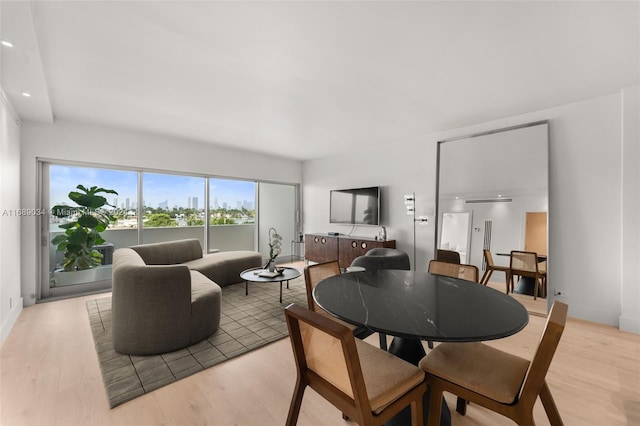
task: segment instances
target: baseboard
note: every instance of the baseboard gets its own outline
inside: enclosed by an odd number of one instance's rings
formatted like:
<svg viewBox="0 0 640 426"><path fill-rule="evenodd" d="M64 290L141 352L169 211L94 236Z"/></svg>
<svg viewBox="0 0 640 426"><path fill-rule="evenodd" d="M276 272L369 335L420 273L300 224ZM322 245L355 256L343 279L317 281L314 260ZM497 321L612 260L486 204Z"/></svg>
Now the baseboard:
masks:
<svg viewBox="0 0 640 426"><path fill-rule="evenodd" d="M17 319L23 308L23 299L21 296L20 298L13 308L12 308L9 316L6 321L2 325L0 331L0 344L3 344L13 327Z"/></svg>
<svg viewBox="0 0 640 426"><path fill-rule="evenodd" d="M640 334L640 318L635 318L621 315L619 319L619 325L620 323L619 329L622 331L628 332L636 334Z"/></svg>

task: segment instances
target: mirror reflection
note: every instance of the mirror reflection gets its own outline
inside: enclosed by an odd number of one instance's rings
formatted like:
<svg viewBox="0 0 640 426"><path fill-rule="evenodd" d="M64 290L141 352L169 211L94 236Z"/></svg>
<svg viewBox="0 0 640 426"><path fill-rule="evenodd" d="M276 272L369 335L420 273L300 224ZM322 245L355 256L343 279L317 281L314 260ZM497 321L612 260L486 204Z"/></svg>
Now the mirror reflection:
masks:
<svg viewBox="0 0 640 426"><path fill-rule="evenodd" d="M482 277L486 269L486 260L482 250L490 250L494 264L509 268L511 261L511 251L531 251L538 255L538 270L546 272L548 205L548 122L533 123L442 141L438 143L438 168L436 249L455 250L461 254L461 262L477 266ZM535 301L533 297L535 279L528 277L514 278L514 297L523 298L536 304L541 312L546 312L546 299L541 288ZM506 291L506 273L497 269L491 275L489 285L502 291Z"/></svg>

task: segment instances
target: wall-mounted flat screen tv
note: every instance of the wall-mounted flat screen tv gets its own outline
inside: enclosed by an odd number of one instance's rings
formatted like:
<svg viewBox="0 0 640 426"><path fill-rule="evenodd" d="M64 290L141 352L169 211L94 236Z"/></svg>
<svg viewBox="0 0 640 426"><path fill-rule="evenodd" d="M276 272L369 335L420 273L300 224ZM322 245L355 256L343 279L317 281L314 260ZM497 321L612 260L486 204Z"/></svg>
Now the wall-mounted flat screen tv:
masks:
<svg viewBox="0 0 640 426"><path fill-rule="evenodd" d="M335 224L366 225L372 225L379 226L380 222L380 187L369 187L363 188L337 190L330 190L330 223Z"/></svg>

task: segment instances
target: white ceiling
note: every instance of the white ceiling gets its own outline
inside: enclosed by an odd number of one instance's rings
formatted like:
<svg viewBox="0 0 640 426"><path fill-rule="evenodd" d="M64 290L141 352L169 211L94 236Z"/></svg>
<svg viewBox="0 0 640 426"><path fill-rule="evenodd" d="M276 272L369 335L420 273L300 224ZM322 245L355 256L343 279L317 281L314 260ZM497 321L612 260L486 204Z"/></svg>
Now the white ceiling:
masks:
<svg viewBox="0 0 640 426"><path fill-rule="evenodd" d="M2 47L2 87L22 119L45 121L67 119L149 131L178 137L272 153L303 160L341 153L345 147L391 146L397 141L416 139L432 133L600 96L640 82L640 2L527 2L335 1L329 2L113 1L5 1L0 1L1 37L15 43L13 48ZM32 93L31 99L20 95L25 91Z"/></svg>

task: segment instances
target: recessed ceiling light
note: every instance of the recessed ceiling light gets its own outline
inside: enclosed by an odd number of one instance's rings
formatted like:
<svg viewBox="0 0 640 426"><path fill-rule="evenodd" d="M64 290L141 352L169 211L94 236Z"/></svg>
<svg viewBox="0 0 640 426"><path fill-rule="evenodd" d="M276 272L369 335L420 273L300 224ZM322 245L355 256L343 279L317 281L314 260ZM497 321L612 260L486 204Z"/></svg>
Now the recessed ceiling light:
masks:
<svg viewBox="0 0 640 426"><path fill-rule="evenodd" d="M2 40L1 43L3 46L8 47L13 47L13 44L11 42L4 40Z"/></svg>
<svg viewBox="0 0 640 426"><path fill-rule="evenodd" d="M22 96L27 97L31 97L31 94L26 92L24 92L23 91Z"/></svg>

